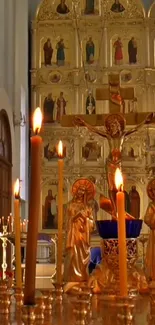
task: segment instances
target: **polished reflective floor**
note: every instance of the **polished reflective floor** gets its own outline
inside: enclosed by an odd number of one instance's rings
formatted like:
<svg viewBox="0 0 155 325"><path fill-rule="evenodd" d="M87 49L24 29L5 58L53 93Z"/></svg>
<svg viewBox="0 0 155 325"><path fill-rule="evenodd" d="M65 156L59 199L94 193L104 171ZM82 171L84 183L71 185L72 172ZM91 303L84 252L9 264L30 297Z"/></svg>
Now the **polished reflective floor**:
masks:
<svg viewBox="0 0 155 325"><path fill-rule="evenodd" d="M117 307L112 302L112 304L104 300L103 296L93 296L91 300L91 304L85 301L79 304L79 301L77 297L69 296L64 295L62 304L53 299L53 307L51 315L45 314L44 320L36 320L34 324L51 325L61 325L78 324L85 325L83 324L100 325L111 325L124 324L144 325L155 324L155 321L150 323L149 300L149 296L141 297L141 296L137 299L134 313L135 317L132 323L129 323L118 320L118 314L122 313L122 309ZM16 310L14 300L13 298L12 302L9 315L4 315L0 314L0 325L21 325L25 324L22 319L22 314L20 310ZM79 313L86 310L86 318L82 314L79 319Z"/></svg>

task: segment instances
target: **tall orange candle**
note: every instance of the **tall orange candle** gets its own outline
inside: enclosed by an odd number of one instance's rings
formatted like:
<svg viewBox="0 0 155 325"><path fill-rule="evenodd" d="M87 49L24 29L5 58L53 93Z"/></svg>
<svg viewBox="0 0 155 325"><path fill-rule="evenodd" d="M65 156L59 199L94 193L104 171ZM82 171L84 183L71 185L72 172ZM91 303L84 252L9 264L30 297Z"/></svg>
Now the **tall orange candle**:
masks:
<svg viewBox="0 0 155 325"><path fill-rule="evenodd" d="M127 259L126 238L126 234L125 213L125 196L123 190L123 180L122 175L118 167L115 174L115 181L116 187L118 191L116 195L117 208L118 220L118 235L119 255L119 270L120 290L120 295L123 296L127 296L128 294L127 279Z"/></svg>
<svg viewBox="0 0 155 325"><path fill-rule="evenodd" d="M62 275L63 249L63 170L64 166L63 155L63 145L61 140L58 145L58 157L59 155L58 164L58 233L57 252L57 266L56 271L57 269L56 276L57 282L58 284L62 284Z"/></svg>
<svg viewBox="0 0 155 325"><path fill-rule="evenodd" d="M15 197L14 204L14 217L15 235L15 260L16 264L15 271L16 283L16 287L21 289L22 287L22 278L21 259L21 241L20 222L20 203L19 184L19 179L17 179L14 188L14 193Z"/></svg>
<svg viewBox="0 0 155 325"><path fill-rule="evenodd" d="M33 122L33 130L35 135L31 137L31 165L30 186L29 209L29 217L27 238L26 255L25 278L24 305L35 305L35 288L36 266L37 247L38 231L38 223L40 211L41 182L41 158L42 142L42 138L37 134L40 132L42 121L42 114L40 108L38 108L34 111Z"/></svg>

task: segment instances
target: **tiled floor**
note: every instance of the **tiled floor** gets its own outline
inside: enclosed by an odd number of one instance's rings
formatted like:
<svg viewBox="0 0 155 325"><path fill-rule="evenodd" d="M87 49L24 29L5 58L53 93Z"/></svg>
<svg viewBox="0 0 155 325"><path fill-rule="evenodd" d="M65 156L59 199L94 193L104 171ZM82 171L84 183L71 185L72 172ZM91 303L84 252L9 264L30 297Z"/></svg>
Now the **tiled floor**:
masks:
<svg viewBox="0 0 155 325"><path fill-rule="evenodd" d="M52 316L48 317L43 321L38 321L34 323L37 325L70 325L76 324L76 319L73 313L74 308L75 310L77 298L69 296L64 296L63 304L61 305L53 301L53 307ZM93 296L91 308L92 314L88 313L87 324L96 325L114 325L118 324L117 322L117 318L118 310L116 313L116 308L112 307L109 307L109 303L103 302L102 297ZM149 297L140 297L137 302L136 307L136 315L134 325L149 325L148 319L149 307ZM11 313L6 318L0 314L0 325L23 325L22 316L20 312L15 310L15 305L13 302L11 309ZM120 323L123 324L128 324L126 323ZM154 322L150 324L155 324Z"/></svg>

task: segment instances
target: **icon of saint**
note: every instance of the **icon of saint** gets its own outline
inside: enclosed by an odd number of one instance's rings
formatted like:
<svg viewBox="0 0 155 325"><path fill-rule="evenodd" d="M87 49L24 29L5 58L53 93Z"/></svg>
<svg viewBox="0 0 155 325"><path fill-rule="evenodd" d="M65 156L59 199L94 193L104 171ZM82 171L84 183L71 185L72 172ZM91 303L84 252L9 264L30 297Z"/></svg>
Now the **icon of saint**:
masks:
<svg viewBox="0 0 155 325"><path fill-rule="evenodd" d="M65 47L63 38L61 38L59 42L58 42L56 46L57 52L57 65L60 66L64 66L65 62Z"/></svg>
<svg viewBox="0 0 155 325"><path fill-rule="evenodd" d="M136 64L137 62L137 43L134 37L132 37L128 43L128 47L129 63L132 64Z"/></svg>
<svg viewBox="0 0 155 325"><path fill-rule="evenodd" d="M120 37L118 37L118 38L114 43L113 47L115 48L114 59L116 65L118 65L122 64L123 56L123 50L122 52L123 45Z"/></svg>
<svg viewBox="0 0 155 325"><path fill-rule="evenodd" d="M60 4L58 5L56 11L57 9L57 13L61 14L65 14L69 13L69 9L65 3L65 0L61 0Z"/></svg>
<svg viewBox="0 0 155 325"><path fill-rule="evenodd" d="M57 100L56 105L57 103L57 108L56 121L59 122L61 121L63 115L66 115L66 108L67 102L64 98L63 92L60 92L60 94Z"/></svg>
<svg viewBox="0 0 155 325"><path fill-rule="evenodd" d="M118 1L120 0L115 0L115 1L111 7L111 11L116 13L120 13L124 11L125 9L123 5Z"/></svg>
<svg viewBox="0 0 155 325"><path fill-rule="evenodd" d="M44 51L44 62L45 66L47 65L51 65L52 56L53 54L53 50L50 38L48 38L44 45L43 49Z"/></svg>
<svg viewBox="0 0 155 325"><path fill-rule="evenodd" d="M92 64L94 61L95 47L94 43L91 36L90 38L89 36L89 39L86 44L86 61L88 64Z"/></svg>
<svg viewBox="0 0 155 325"><path fill-rule="evenodd" d="M96 112L96 105L95 100L91 92L90 92L87 97L86 100L86 114L95 114Z"/></svg>
<svg viewBox="0 0 155 325"><path fill-rule="evenodd" d="M52 97L52 93L49 93L45 99L43 104L44 118L44 123L49 123L54 122L53 117L54 105L55 103Z"/></svg>

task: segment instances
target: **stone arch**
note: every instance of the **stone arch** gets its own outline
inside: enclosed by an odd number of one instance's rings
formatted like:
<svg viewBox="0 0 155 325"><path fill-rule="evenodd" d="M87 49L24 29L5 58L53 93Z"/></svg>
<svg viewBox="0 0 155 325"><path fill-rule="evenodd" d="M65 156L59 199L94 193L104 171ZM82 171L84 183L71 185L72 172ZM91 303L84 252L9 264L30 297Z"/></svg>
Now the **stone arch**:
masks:
<svg viewBox="0 0 155 325"><path fill-rule="evenodd" d="M151 5L149 10L148 13L148 17L151 18L155 18L155 0Z"/></svg>
<svg viewBox="0 0 155 325"><path fill-rule="evenodd" d="M9 214L10 214L11 210L12 187L12 147L11 134L9 120L6 112L3 108L0 112L0 216L4 216L6 219Z"/></svg>

